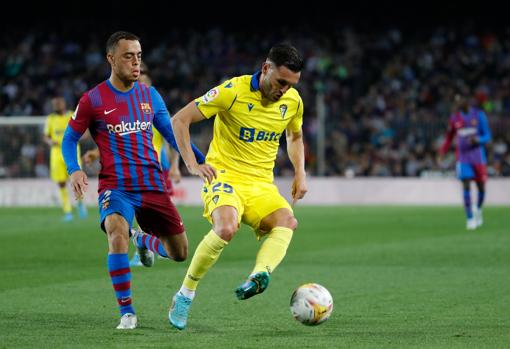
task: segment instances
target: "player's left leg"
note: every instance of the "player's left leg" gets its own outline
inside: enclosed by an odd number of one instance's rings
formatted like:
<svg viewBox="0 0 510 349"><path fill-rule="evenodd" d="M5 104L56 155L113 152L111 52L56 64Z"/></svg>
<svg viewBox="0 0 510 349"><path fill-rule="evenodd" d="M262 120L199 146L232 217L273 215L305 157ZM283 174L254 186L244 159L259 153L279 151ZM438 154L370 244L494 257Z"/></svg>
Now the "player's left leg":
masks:
<svg viewBox="0 0 510 349"><path fill-rule="evenodd" d="M134 240L137 247L149 250L165 258L169 258L179 262L183 261L187 258L188 244L187 238L182 220L175 206L170 199L166 192L147 192L142 195L142 205L141 209L137 211L136 216L138 223L143 231L139 230L134 234Z"/></svg>
<svg viewBox="0 0 510 349"><path fill-rule="evenodd" d="M66 183L65 181L63 182L58 182L59 192L61 200L61 203L64 214L63 220L66 221L70 221L73 219L71 201L70 203L69 193L67 189Z"/></svg>
<svg viewBox="0 0 510 349"><path fill-rule="evenodd" d="M462 180L463 190L463 195L464 207L467 220L466 225L466 229L471 230L477 229L476 228L476 221L474 217L473 212L471 201L470 184L471 181L468 179L464 179Z"/></svg>
<svg viewBox="0 0 510 349"><path fill-rule="evenodd" d="M478 193L476 209L474 213L475 219L478 227L480 227L483 223L482 207L484 202L485 196L485 183L488 177L486 165L484 164L474 165L475 175L475 182L477 187Z"/></svg>
<svg viewBox="0 0 510 349"><path fill-rule="evenodd" d="M248 208L243 219L265 237L258 251L254 267L246 282L237 288L235 292L238 299L247 299L255 295L263 292L267 287L270 279L270 275L282 261L292 238L293 232L297 227L297 221L288 202L278 193L276 186L264 184L260 190L267 195L253 199L254 205ZM253 218L257 216L263 218L258 222Z"/></svg>

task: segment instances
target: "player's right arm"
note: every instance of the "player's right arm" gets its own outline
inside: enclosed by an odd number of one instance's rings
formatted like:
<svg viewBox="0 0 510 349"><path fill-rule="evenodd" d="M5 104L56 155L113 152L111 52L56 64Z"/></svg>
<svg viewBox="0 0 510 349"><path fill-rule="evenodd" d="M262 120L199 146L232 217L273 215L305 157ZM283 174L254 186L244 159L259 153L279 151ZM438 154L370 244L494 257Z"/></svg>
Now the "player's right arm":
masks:
<svg viewBox="0 0 510 349"><path fill-rule="evenodd" d="M235 84L233 80L229 80L209 90L207 93L191 102L177 113L172 119L175 137L178 145L180 154L188 169L191 173L199 176L203 179L209 181L216 177L216 172L214 168L207 164L199 165L191 155L189 143L190 138L189 129L191 123L199 122L212 117L222 111L230 110L237 97Z"/></svg>
<svg viewBox="0 0 510 349"><path fill-rule="evenodd" d="M206 118L204 116L197 107L194 101L192 101L178 112L174 116L171 120L175 138L181 156L191 174L197 175L209 183L216 177L216 172L214 168L206 163L202 164L198 164L193 152L190 141L190 134L189 130L191 123L202 121Z"/></svg>
<svg viewBox="0 0 510 349"><path fill-rule="evenodd" d="M82 198L88 187L88 179L86 174L81 169L78 162L77 145L79 140L88 127L93 116L93 111L90 100L87 94L84 94L80 100L78 105L72 117L69 122L63 137L62 146L62 152L75 196L75 198Z"/></svg>
<svg viewBox="0 0 510 349"><path fill-rule="evenodd" d="M454 120L450 117L448 129L446 134L445 139L439 150L438 155L439 161L444 155L449 149L454 137L455 137L456 131L454 123Z"/></svg>
<svg viewBox="0 0 510 349"><path fill-rule="evenodd" d="M182 177L179 166L180 159L180 155L177 151L170 149L170 168L169 175L171 180L176 184L180 182Z"/></svg>
<svg viewBox="0 0 510 349"><path fill-rule="evenodd" d="M52 131L52 121L51 116L46 117L46 121L44 127L44 139L45 143L49 145L51 147L53 146L55 142L53 141L51 137Z"/></svg>

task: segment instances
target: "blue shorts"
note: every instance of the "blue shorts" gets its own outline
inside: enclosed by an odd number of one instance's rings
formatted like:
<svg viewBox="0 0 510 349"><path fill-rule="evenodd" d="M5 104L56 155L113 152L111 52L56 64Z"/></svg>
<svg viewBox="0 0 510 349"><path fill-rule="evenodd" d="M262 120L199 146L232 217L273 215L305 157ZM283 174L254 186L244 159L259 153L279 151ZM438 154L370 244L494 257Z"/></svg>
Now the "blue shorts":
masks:
<svg viewBox="0 0 510 349"><path fill-rule="evenodd" d="M129 225L129 229L132 229L133 218L136 218L139 225L144 232L157 236L164 236L180 234L184 232L184 226L175 206L170 199L168 194L164 192L154 191L147 191L131 192L114 189L109 189L100 193L98 200L99 204L100 224L103 231L105 231L104 223L107 216L116 213L125 218Z"/></svg>
<svg viewBox="0 0 510 349"><path fill-rule="evenodd" d="M469 163L457 162L456 166L458 179L463 180L474 180L477 182L484 182L488 179L487 166L484 164L473 164Z"/></svg>

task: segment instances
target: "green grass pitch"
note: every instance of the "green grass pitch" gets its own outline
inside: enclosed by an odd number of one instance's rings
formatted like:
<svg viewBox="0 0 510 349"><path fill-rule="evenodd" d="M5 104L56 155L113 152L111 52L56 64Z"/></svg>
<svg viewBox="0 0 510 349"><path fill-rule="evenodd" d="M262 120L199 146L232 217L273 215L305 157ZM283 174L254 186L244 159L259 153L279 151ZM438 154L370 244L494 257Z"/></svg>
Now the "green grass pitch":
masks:
<svg viewBox="0 0 510 349"><path fill-rule="evenodd" d="M251 270L259 243L246 227L242 228L215 265L200 284L186 331L177 331L168 325L167 314L172 295L179 287L190 260L179 264L158 258L153 268L132 268L133 301L139 317L140 328L129 332L115 330L119 318L113 290L106 269L107 240L98 227L97 209L90 208L90 218L69 223L60 222L60 211L55 208L0 209L0 348L339 348L508 348L510 344L510 207L486 207L485 225L477 231L466 231L462 207L453 207L298 207L295 212L300 223L285 260L273 274L271 283L265 293L245 301L237 301L233 292ZM329 321L317 327L305 327L292 318L289 309L289 300L293 289L306 282L317 282L329 289L334 299L334 311ZM181 207L180 211L188 231L191 256L200 239L209 229L209 224L201 216L201 208Z"/></svg>

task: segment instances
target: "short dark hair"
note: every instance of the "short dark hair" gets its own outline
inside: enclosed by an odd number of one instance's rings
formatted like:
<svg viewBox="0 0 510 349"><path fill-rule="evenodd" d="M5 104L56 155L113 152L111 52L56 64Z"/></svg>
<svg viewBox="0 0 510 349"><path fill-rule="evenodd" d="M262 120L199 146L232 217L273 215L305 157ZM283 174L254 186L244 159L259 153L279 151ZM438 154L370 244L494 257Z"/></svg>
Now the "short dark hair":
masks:
<svg viewBox="0 0 510 349"><path fill-rule="evenodd" d="M267 58L272 62L278 67L283 65L289 69L294 72L300 72L304 66L304 62L302 57L298 50L293 46L287 43L281 43L273 46L270 50Z"/></svg>
<svg viewBox="0 0 510 349"><path fill-rule="evenodd" d="M139 37L129 32L123 31L117 31L111 35L107 41L106 46L106 53L112 52L115 48L120 40L126 39L124 40L140 41Z"/></svg>

